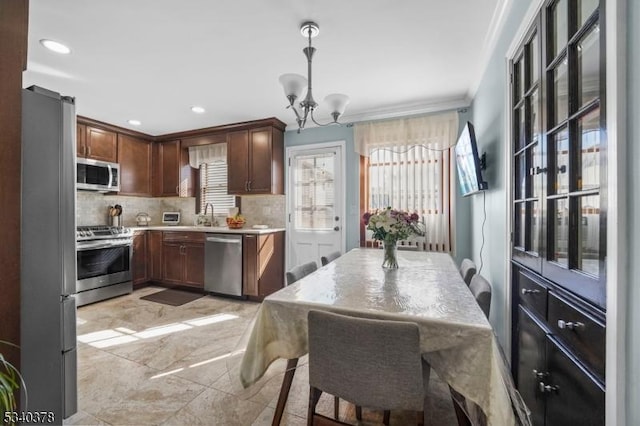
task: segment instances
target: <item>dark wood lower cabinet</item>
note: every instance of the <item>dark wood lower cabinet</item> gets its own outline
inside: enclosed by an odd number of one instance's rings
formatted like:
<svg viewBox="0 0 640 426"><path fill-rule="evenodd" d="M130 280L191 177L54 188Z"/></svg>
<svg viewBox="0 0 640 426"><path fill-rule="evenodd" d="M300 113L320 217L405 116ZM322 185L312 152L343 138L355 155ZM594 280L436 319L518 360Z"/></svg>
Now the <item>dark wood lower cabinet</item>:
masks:
<svg viewBox="0 0 640 426"><path fill-rule="evenodd" d="M276 291L284 287L284 232L278 232L267 234L257 235L245 234L243 238L243 292L246 296L258 298L263 298Z"/></svg>
<svg viewBox="0 0 640 426"><path fill-rule="evenodd" d="M204 289L205 259L205 232L157 231L137 231L134 235L132 268L135 285L140 286L149 281L167 285L186 286L200 289ZM266 234L243 234L243 296L260 299L284 287L284 232Z"/></svg>
<svg viewBox="0 0 640 426"><path fill-rule="evenodd" d="M134 286L140 286L149 280L149 268L148 255L149 251L148 246L148 237L146 231L135 232L133 237L132 254L132 281Z"/></svg>
<svg viewBox="0 0 640 426"><path fill-rule="evenodd" d="M162 282L200 288L204 288L204 244L205 234L200 232L163 232L162 255Z"/></svg>
<svg viewBox="0 0 640 426"><path fill-rule="evenodd" d="M605 329L603 312L524 268L514 265L514 304L517 308L514 321L513 373L519 392L530 410L533 424L537 426L576 425L605 425L604 346Z"/></svg>

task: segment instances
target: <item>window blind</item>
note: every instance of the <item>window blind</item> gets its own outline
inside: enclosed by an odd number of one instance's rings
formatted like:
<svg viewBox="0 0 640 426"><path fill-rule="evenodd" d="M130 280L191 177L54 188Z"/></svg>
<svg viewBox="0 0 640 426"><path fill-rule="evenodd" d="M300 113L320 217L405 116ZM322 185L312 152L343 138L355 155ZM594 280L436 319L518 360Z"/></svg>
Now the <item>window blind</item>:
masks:
<svg viewBox="0 0 640 426"><path fill-rule="evenodd" d="M235 207L235 196L227 194L227 165L223 162L215 162L213 163L204 163L200 165L200 211L204 212L207 202L212 204L217 215L227 214L229 209Z"/></svg>

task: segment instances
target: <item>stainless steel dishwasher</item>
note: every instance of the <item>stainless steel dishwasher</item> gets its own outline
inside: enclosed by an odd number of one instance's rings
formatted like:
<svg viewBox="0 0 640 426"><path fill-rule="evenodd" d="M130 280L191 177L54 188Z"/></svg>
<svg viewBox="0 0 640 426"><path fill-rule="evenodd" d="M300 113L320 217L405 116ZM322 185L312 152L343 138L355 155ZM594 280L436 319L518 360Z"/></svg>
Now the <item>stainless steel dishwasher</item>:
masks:
<svg viewBox="0 0 640 426"><path fill-rule="evenodd" d="M205 291L223 295L242 296L242 235L226 234L206 234L205 249L205 280L204 287Z"/></svg>

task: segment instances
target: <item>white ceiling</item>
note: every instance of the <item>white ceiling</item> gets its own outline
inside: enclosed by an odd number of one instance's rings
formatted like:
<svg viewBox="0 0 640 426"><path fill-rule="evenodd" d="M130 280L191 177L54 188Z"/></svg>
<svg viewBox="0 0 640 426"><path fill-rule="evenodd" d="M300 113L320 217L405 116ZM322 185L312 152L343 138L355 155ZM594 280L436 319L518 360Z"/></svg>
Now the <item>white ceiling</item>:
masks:
<svg viewBox="0 0 640 426"><path fill-rule="evenodd" d="M28 68L24 76L24 87L35 84L76 98L78 114L152 135L156 135L276 116L288 124L295 122L277 78L282 74L292 72L306 75L306 60L302 52L307 42L299 33L302 21L313 20L320 26L320 35L312 40L317 49L313 64L314 97L320 104L316 118L327 119L329 114L320 101L330 93L346 93L352 98L343 120L352 121L410 114L467 105L483 73L507 0L349 0L255 0L233 1L191 0L30 0ZM39 42L43 37L66 43L72 50L71 55L59 55L44 49ZM189 110L192 105L204 106L206 114L197 115ZM137 127L127 124L128 119L139 119L143 124Z"/></svg>

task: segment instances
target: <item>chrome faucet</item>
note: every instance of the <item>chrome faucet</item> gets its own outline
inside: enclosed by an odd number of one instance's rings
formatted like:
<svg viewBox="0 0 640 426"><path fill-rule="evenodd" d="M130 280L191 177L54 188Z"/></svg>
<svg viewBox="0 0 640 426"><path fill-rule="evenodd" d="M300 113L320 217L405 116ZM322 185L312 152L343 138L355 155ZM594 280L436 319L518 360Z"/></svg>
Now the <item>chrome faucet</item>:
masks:
<svg viewBox="0 0 640 426"><path fill-rule="evenodd" d="M214 207L212 203L208 203L205 205L204 214L206 216L209 206L211 207L211 226L217 226L219 225L214 216Z"/></svg>

